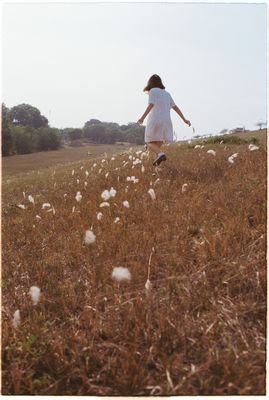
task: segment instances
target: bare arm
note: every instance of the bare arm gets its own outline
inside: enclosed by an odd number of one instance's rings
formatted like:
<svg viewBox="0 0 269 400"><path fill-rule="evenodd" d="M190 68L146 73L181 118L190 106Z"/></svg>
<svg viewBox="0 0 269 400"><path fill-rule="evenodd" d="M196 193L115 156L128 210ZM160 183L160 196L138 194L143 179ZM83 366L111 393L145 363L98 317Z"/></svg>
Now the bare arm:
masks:
<svg viewBox="0 0 269 400"><path fill-rule="evenodd" d="M142 116L137 122L141 124L143 124L143 122L146 117L151 110L153 108L154 104L149 104L147 108Z"/></svg>
<svg viewBox="0 0 269 400"><path fill-rule="evenodd" d="M181 111L177 106L178 105L176 105L172 107L176 112L182 119L184 122L190 126L191 125L190 121L186 120L186 119Z"/></svg>

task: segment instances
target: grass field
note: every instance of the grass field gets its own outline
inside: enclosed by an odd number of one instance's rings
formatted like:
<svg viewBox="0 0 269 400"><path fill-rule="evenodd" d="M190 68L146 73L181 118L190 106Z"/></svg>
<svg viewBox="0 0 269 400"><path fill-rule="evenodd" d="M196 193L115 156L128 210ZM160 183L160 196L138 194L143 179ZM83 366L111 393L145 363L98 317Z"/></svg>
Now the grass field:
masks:
<svg viewBox="0 0 269 400"><path fill-rule="evenodd" d="M266 146L259 142L259 149L250 152L248 145L216 144L194 149L182 144L166 146L168 160L157 169L152 166L152 156L145 152L136 154L137 149L111 156L38 170L3 181L2 192L2 395L120 395L124 396L219 395L265 395L266 270ZM112 276L115 267L126 267L132 276L121 282ZM107 201L109 206L101 207L103 190L117 190ZM32 298L28 292L33 285L41 289L40 297ZM85 230L91 230L92 243L85 243ZM238 153L231 164L228 159L233 153ZM209 149L217 151L215 155L207 153ZM123 201L129 201L129 208L124 206Z"/></svg>
<svg viewBox="0 0 269 400"><path fill-rule="evenodd" d="M99 156L100 157L106 153L109 155L126 150L126 145L103 145L93 144L93 145L77 147L65 147L56 151L38 152L30 154L20 155L16 155L2 158L2 170L3 178L21 173L23 173L45 168L76 162L94 159Z"/></svg>

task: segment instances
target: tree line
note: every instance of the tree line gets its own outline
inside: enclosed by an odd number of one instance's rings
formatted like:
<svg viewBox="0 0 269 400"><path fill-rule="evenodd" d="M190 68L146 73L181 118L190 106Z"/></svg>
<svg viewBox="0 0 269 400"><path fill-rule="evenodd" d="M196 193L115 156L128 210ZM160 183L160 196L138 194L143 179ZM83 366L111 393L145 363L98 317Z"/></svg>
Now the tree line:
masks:
<svg viewBox="0 0 269 400"><path fill-rule="evenodd" d="M15 154L25 154L38 151L57 150L65 144L75 145L84 142L102 144L114 144L118 142L127 142L135 144L144 144L144 132L145 128L136 123L130 123L126 125L120 125L114 122L103 122L97 119L91 119L84 124L83 128L67 128L61 129L50 127L48 119L40 113L38 109L28 104L20 104L9 109L3 102L2 105L2 155L7 156Z"/></svg>

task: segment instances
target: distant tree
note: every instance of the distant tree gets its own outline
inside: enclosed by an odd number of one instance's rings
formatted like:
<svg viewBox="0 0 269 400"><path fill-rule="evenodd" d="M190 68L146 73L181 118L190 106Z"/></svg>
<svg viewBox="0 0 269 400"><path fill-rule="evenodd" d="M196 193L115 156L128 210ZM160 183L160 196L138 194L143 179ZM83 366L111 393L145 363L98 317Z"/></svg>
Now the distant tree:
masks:
<svg viewBox="0 0 269 400"><path fill-rule="evenodd" d="M12 107L9 112L9 116L11 121L14 125L21 125L36 128L47 126L48 126L48 120L45 116L41 115L40 111L35 107L32 106L28 104L22 104Z"/></svg>
<svg viewBox="0 0 269 400"><path fill-rule="evenodd" d="M96 125L101 124L103 123L99 120L97 119L91 119L84 124L84 128L86 128L92 125Z"/></svg>
<svg viewBox="0 0 269 400"><path fill-rule="evenodd" d="M13 145L13 141L10 127L11 123L9 113L9 109L4 105L6 104L2 103L2 151L2 156L7 156L11 154L12 153Z"/></svg>
<svg viewBox="0 0 269 400"><path fill-rule="evenodd" d="M83 130L79 128L74 128L76 129L69 130L68 134L68 138L71 140L81 139L83 136Z"/></svg>
<svg viewBox="0 0 269 400"><path fill-rule="evenodd" d="M228 132L228 129L224 128L226 129L222 129L219 133L222 134L226 134L224 133Z"/></svg>
<svg viewBox="0 0 269 400"><path fill-rule="evenodd" d="M37 149L37 136L35 131L33 128L20 125L19 125L11 127L11 132L13 140L14 148L14 152L17 154L26 154L31 153L35 150Z"/></svg>
<svg viewBox="0 0 269 400"><path fill-rule="evenodd" d="M261 122L261 121L257 123L256 126L258 126L260 130L261 130L263 126L266 127L267 126L267 122Z"/></svg>
<svg viewBox="0 0 269 400"><path fill-rule="evenodd" d="M39 128L37 131L37 149L41 151L53 150L57 150L61 147L62 143L62 139L59 130L55 128L43 127L44 128Z"/></svg>

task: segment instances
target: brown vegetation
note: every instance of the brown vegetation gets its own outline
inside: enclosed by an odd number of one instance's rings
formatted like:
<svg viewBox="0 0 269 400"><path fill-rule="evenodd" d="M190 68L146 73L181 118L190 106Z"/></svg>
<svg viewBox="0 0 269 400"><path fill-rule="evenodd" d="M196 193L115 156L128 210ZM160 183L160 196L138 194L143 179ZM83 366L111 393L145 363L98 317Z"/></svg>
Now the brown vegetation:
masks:
<svg viewBox="0 0 269 400"><path fill-rule="evenodd" d="M157 171L152 165L152 159L142 160L146 172L141 173L141 163L133 167L126 152L93 167L94 160L76 164L74 175L70 166L48 170L5 183L3 190L2 219L2 394L69 395L250 395L265 394L266 223L266 150L264 146L255 151L249 151L247 145L217 145L194 149L174 144L166 148L168 159ZM112 269L118 266L128 267L132 275L130 282L117 282L111 279ZM113 187L117 190L117 195L109 200L110 207L100 208L102 191ZM41 301L34 306L28 293L33 284L41 289ZM86 229L92 229L96 236L96 242L87 246L83 242ZM21 314L21 324L16 330L12 325L13 314L18 308ZM55 213L40 208L46 201L55 208ZM148 193L150 186L155 190L157 200L152 200ZM139 179L139 183L127 182L126 177L133 175ZM226 159L237 151L238 156L231 165ZM145 289L148 273L152 288L149 292ZM76 191L81 191L82 201L75 202ZM104 214L100 222L95 216L100 210ZM36 200L34 205L26 199L29 194ZM123 200L129 200L130 208L122 207ZM208 148L216 150L216 156L207 153ZM16 208L17 204L25 204L26 210ZM186 183L186 191L182 192L182 185Z"/></svg>

